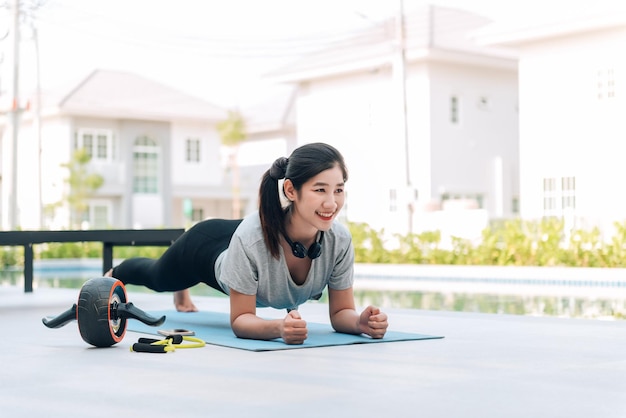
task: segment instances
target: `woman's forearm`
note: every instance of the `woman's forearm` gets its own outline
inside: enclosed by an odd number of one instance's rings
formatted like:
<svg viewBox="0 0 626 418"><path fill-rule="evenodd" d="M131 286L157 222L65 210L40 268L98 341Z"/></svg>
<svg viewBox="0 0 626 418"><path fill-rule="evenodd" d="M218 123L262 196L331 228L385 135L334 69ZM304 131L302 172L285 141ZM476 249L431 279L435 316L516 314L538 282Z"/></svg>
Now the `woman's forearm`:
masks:
<svg viewBox="0 0 626 418"><path fill-rule="evenodd" d="M267 320L250 313L247 313L240 315L231 322L231 326L234 333L238 338L265 340L269 340L279 338L281 337L281 324L282 320L278 319L274 320Z"/></svg>
<svg viewBox="0 0 626 418"><path fill-rule="evenodd" d="M351 334L361 334L362 332L359 325L360 316L354 309L346 308L334 313L330 318L333 329L338 332L342 333Z"/></svg>

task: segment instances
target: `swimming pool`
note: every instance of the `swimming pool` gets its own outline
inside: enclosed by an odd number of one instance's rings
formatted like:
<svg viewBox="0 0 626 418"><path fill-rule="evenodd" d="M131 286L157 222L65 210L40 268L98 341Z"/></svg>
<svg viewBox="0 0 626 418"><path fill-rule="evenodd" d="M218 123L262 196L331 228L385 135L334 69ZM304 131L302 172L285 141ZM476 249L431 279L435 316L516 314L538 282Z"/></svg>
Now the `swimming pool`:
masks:
<svg viewBox="0 0 626 418"><path fill-rule="evenodd" d="M373 304L384 308L417 309L523 315L603 319L609 320L626 319L626 269L600 269L541 267L444 266L357 264L355 268L355 298L359 306ZM101 275L99 261L91 263L67 261L35 265L33 286L35 290L40 287L80 288L87 279ZM6 271L0 272L0 286L23 286L23 276L21 271ZM198 285L190 290L193 295L224 297L220 293L204 285ZM149 290L128 285L129 292L149 292ZM320 302L327 302L325 294Z"/></svg>

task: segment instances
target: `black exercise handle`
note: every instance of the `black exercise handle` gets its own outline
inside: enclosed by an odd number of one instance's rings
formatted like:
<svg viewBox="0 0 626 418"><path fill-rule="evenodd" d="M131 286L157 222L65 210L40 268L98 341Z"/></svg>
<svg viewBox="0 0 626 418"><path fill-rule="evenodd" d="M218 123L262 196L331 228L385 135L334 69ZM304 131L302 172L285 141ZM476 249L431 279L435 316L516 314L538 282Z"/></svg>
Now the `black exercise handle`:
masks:
<svg viewBox="0 0 626 418"><path fill-rule="evenodd" d="M42 318L42 321L45 326L49 328L59 328L63 326L72 321L77 319L77 304L73 304L71 308L57 316L52 318Z"/></svg>
<svg viewBox="0 0 626 418"><path fill-rule="evenodd" d="M167 317L164 315L158 318L151 316L142 310L136 307L130 302L127 303L122 303L118 304L113 308L117 310L116 311L115 316L121 318L129 318L136 319L142 322L147 325L154 326L158 326L164 323Z"/></svg>
<svg viewBox="0 0 626 418"><path fill-rule="evenodd" d="M161 341L161 340L149 338L144 338L142 337L138 339L138 343L145 344L151 344L156 343Z"/></svg>
<svg viewBox="0 0 626 418"><path fill-rule="evenodd" d="M182 344L182 343L184 339L182 335L177 334L175 335L168 336L162 340L147 338L142 337L138 339L138 342L141 343L150 344L157 343L165 341L170 340L172 344Z"/></svg>
<svg viewBox="0 0 626 418"><path fill-rule="evenodd" d="M182 344L184 338L183 336L179 334L174 334L176 335L171 335L166 337L165 340L171 340L171 343L174 344Z"/></svg>
<svg viewBox="0 0 626 418"><path fill-rule="evenodd" d="M130 349L134 352L157 353L164 353L168 352L165 349L166 346L162 345L155 345L143 343L134 343Z"/></svg>

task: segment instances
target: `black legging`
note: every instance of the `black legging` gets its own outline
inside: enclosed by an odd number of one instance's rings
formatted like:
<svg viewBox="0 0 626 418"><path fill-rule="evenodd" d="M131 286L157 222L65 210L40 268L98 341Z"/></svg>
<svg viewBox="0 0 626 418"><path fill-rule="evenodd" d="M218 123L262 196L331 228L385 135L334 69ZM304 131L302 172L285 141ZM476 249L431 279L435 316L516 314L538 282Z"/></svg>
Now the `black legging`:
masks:
<svg viewBox="0 0 626 418"><path fill-rule="evenodd" d="M132 258L125 260L113 269L112 276L120 280L125 284L142 285L159 292L183 290L202 282L217 290L224 292L217 282L214 268L216 259L228 246L233 234L242 220L209 219L198 223L181 235L164 253L159 259L140 257Z"/></svg>

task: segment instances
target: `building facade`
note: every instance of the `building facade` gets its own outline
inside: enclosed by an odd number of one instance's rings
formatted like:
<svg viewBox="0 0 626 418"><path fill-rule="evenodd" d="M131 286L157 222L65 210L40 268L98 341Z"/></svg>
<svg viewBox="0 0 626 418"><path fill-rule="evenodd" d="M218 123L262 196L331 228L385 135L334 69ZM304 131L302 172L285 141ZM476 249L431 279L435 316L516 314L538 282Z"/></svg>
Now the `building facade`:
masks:
<svg viewBox="0 0 626 418"><path fill-rule="evenodd" d="M278 81L297 85L297 129L299 142L324 141L337 146L345 155L350 171L347 205L344 216L351 221L367 223L375 228L397 233L444 229L455 235L478 235L489 219L517 216L519 203L518 152L518 97L517 62L515 56L506 50L480 47L469 40L469 33L489 23L482 17L458 10L429 6L418 13L406 16L404 22L390 21L354 35L353 43L330 48L271 75ZM398 38L396 26L403 24L402 39Z"/></svg>
<svg viewBox="0 0 626 418"><path fill-rule="evenodd" d="M520 101L520 192L523 197L520 207L521 216L530 219L553 217L564 219L568 227L585 228L597 227L606 232L611 231L615 222L623 223L626 218L626 200L618 191L622 183L622 143L626 137L624 118L626 111L626 59L621 51L626 50L626 13L593 15L546 23L521 29L494 27L482 32L480 42L516 48L519 54Z"/></svg>
<svg viewBox="0 0 626 418"><path fill-rule="evenodd" d="M519 208L518 99L517 58L506 49L478 46L468 35L490 21L463 11L430 6L399 21L380 22L370 29L354 33L351 41L330 47L269 75L278 85L290 87L277 99L244 111L250 143L281 142L283 151L253 165L242 166L238 173L242 216L256 209L259 178L277 156L288 155L297 145L320 140L336 146L345 155L350 172L346 205L340 217L346 221L367 223L374 228L400 234L439 230L445 235L477 237L490 219L517 216ZM87 169L104 177L104 184L89 199L89 209L82 226L92 228L126 228L181 227L209 217L232 217L234 171L227 164L216 126L226 115L227 111L131 74L97 70L72 91L41 106L40 119L33 110L22 115L19 136L18 192L19 226L24 229L65 229L72 225L72 214L67 204L47 210L69 194L65 165L76 149L87 149L92 158ZM11 124L5 119L2 126L2 228L7 229L11 197ZM36 157L40 146L41 160Z"/></svg>
<svg viewBox="0 0 626 418"><path fill-rule="evenodd" d="M47 97L40 109L23 112L19 126L17 157L17 227L23 229L65 229L79 225L84 228L149 228L183 226L208 217L232 217L232 189L229 169L222 164L220 139L215 125L226 118L226 111L196 98L187 96L167 87L132 74L112 71L95 71L68 93L55 97ZM91 158L83 174L99 174L105 182L86 199L88 210L78 215L72 211L67 198L72 192L68 179L70 174L66 166L77 149L84 149ZM12 125L5 119L2 125L2 229L9 229L9 214L11 206L11 146ZM245 209L251 194L245 186L240 197Z"/></svg>

